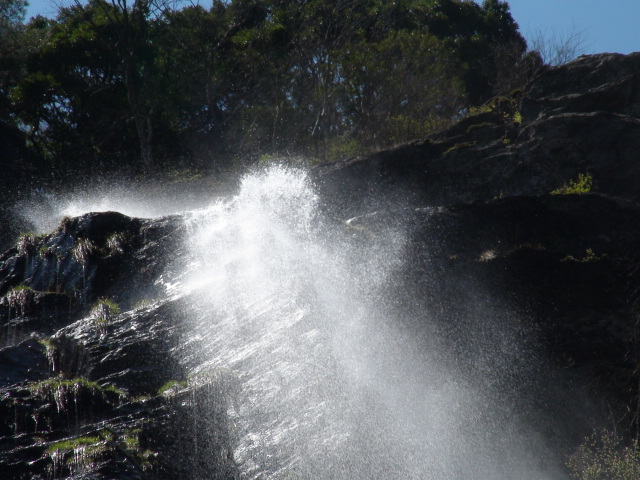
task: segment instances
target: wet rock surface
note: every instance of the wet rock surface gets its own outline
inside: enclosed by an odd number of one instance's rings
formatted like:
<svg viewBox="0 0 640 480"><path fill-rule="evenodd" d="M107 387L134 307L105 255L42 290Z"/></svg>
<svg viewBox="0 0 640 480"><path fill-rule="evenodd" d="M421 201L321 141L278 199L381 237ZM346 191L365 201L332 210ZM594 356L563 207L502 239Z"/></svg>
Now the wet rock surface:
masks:
<svg viewBox="0 0 640 480"><path fill-rule="evenodd" d="M486 370L507 371L506 367L480 361L480 350L503 348L484 339L489 331L526 331L534 369L518 367L522 375L495 375L496 391L510 390L522 400L520 416L566 454L595 427L611 421L629 432L638 422L638 352L637 299L640 288L640 226L638 153L640 145L640 54L584 56L571 64L547 70L522 91L495 102L440 134L387 151L318 167L313 174L326 213L340 222L357 216L342 227L357 241L369 242L391 225L408 232L404 265L395 274L388 307L414 337L427 336L426 316L450 339L457 361L471 373L486 379ZM198 300L189 296L167 297L160 279L176 274L185 254L182 247L188 232L180 215L144 221L110 212L63 220L57 231L42 236L24 235L0 260L0 478L24 479L53 478L189 479L238 478L232 452L227 404L233 401L233 390L220 375L194 381L186 373L195 361L184 354L187 337L183 311ZM583 173L593 177L592 194L549 195ZM488 298L496 298L519 315L501 316Z"/></svg>
<svg viewBox="0 0 640 480"><path fill-rule="evenodd" d="M209 478L235 478L235 467L227 446L223 394L215 396L216 408L207 406L214 400L196 391L218 388L213 380L194 387L183 386L176 391L162 392L163 384L185 377L184 368L168 354L184 339L183 300L160 300L154 281L176 261L184 232L184 221L176 216L147 222L110 212L65 220L56 233L20 239L19 246L2 256L2 318L0 358L0 477L13 479L62 478L176 479ZM96 305L108 298L128 310L108 317ZM205 432L218 432L215 443ZM203 457L197 454L199 441Z"/></svg>

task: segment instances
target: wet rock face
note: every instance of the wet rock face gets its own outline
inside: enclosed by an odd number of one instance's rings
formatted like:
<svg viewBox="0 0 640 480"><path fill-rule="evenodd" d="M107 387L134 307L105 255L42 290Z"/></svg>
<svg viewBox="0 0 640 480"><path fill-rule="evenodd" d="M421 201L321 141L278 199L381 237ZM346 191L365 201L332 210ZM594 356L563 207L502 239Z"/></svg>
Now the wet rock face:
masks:
<svg viewBox="0 0 640 480"><path fill-rule="evenodd" d="M148 222L109 212L64 220L57 232L39 237L28 236L1 257L0 340L4 348L0 348L0 477L13 479L78 478L156 478L179 479L206 478L235 478L235 467L228 448L224 394L215 395L216 409L206 406L212 401L207 395L197 395L185 380L181 389L166 394L160 390L169 381L186 378L184 370L168 353L185 339L182 301L159 300L153 282L179 258L184 226L183 220L174 216ZM217 389L218 379L199 383L197 389ZM208 431L218 431L215 443L204 437ZM203 458L188 460L199 448Z"/></svg>

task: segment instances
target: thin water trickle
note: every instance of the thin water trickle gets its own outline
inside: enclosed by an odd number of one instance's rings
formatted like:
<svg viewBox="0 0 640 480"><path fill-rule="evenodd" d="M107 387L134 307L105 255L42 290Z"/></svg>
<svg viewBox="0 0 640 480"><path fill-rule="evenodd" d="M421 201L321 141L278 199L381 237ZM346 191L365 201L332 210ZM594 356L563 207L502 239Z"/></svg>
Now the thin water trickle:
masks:
<svg viewBox="0 0 640 480"><path fill-rule="evenodd" d="M388 304L393 273L405 264L406 231L396 224L357 236L349 226L326 223L318 213L318 198L304 172L277 166L246 177L236 198L193 213L188 221L191 234L189 272L179 284L199 299L192 309L194 348L199 350L201 368L224 368L235 377L237 403L228 411L235 427L235 458L245 479L367 479L378 478L427 479L531 479L562 478L541 467L540 452L510 419L494 415L493 408L504 400L494 398L445 360L437 339L430 343L418 342L392 318Z"/></svg>

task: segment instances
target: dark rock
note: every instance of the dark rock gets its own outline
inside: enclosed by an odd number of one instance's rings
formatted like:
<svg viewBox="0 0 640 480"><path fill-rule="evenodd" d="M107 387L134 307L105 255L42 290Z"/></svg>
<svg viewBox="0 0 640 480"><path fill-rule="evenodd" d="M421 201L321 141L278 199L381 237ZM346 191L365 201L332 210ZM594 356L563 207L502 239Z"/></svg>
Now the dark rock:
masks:
<svg viewBox="0 0 640 480"><path fill-rule="evenodd" d="M64 220L57 232L42 237L28 236L0 258L0 289L5 295L0 303L1 335L6 347L0 350L2 373L0 385L0 472L7 478L48 478L52 477L95 478L194 478L187 459L193 454L192 440L202 434L166 435L180 425L192 423L186 419L205 397L191 397L195 403L184 411L169 398L159 396L158 389L169 380L184 377L184 371L166 354L183 338L180 320L185 306L176 301L153 305L157 294L153 282L179 260L178 249L184 230L184 221L180 216L148 221L109 212ZM221 461L211 462L204 457L198 470L203 478L235 478L235 467L230 455L221 411L210 421L203 417L202 428L216 428L218 440L200 438L201 447ZM131 308L132 303L147 298L150 306L134 309L111 323L102 325L91 314L91 302L102 296L114 298ZM85 442L90 453L86 464L75 464L74 449ZM62 445L59 454L53 454L58 445ZM36 334L40 337L19 341ZM175 456L178 446L182 454Z"/></svg>
<svg viewBox="0 0 640 480"><path fill-rule="evenodd" d="M637 87L640 81L640 51L629 55L613 54L601 54L581 57L567 64L547 70L528 86L522 101L522 114L526 122L531 122L543 116L550 116L566 113L608 112L636 117L640 117L640 93Z"/></svg>
<svg viewBox="0 0 640 480"><path fill-rule="evenodd" d="M635 201L640 200L640 172L637 161L640 142L640 95L636 87L640 82L640 52L629 55L605 54L581 57L569 64L547 70L528 85L520 100L516 97L490 105L493 111L468 117L450 129L420 141L415 141L390 150L319 166L315 170L315 179L329 210L341 216L354 216L373 210L404 204L419 206L442 205L520 195L544 195L585 173L593 175L595 193L620 196Z"/></svg>
<svg viewBox="0 0 640 480"><path fill-rule="evenodd" d="M0 349L0 364L3 368L0 372L0 388L15 385L27 381L38 381L49 377L49 363L46 356L45 347L35 339L28 339L15 346Z"/></svg>

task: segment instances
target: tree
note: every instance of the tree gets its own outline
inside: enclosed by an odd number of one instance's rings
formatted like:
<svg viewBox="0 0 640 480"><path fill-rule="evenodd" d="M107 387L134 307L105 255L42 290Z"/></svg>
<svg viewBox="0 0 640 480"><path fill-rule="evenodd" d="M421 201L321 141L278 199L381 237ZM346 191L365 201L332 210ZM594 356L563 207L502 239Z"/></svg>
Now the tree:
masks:
<svg viewBox="0 0 640 480"><path fill-rule="evenodd" d="M460 77L465 71L456 64L448 48L434 36L426 32L409 32L401 30L390 32L382 41L352 47L346 55L343 71L348 84L344 99L345 111L349 116L348 123L354 126L354 134L364 144L382 147L423 136L448 124L464 106L464 89Z"/></svg>
<svg viewBox="0 0 640 480"><path fill-rule="evenodd" d="M485 0L481 6L470 0L438 0L434 5L426 22L432 33L455 49L460 62L468 66L464 79L469 105L479 105L494 95L508 93L503 89L512 87L513 82L506 80L511 72L517 72L518 63L527 50L526 42L518 30L518 26L510 14L508 2L497 0Z"/></svg>
<svg viewBox="0 0 640 480"><path fill-rule="evenodd" d="M157 167L154 155L154 108L151 84L154 77L153 47L149 41L149 16L161 14L168 5L162 0L134 0L130 4L125 0L91 0L86 8L99 10L107 21L113 34L114 49L119 61L120 70L126 90L128 103L136 129L140 150L142 165L145 172L153 172ZM76 9L85 10L84 6L76 0Z"/></svg>
<svg viewBox="0 0 640 480"><path fill-rule="evenodd" d="M25 74L25 66L26 54L33 45L35 38L27 33L24 23L25 11L27 3L23 0L1 0L0 5L0 167L3 173L0 179L0 187L6 195L21 184L25 179L37 174L41 167L39 159L27 145L27 139L16 111L12 98L12 93Z"/></svg>
<svg viewBox="0 0 640 480"><path fill-rule="evenodd" d="M26 36L42 39L36 48L30 49L26 61L26 73L12 93L12 100L33 145L59 170L98 171L116 163L131 164L131 158L136 156L136 148L132 145L135 135L129 127L130 112L126 96L126 88L120 66L120 60L112 48L117 34L101 10L90 5L82 8L74 6L60 10L56 21L33 20L27 25Z"/></svg>
<svg viewBox="0 0 640 480"><path fill-rule="evenodd" d="M16 84L23 67L22 62L23 52L22 45L23 23L25 17L27 0L0 0L0 120L9 121L9 91Z"/></svg>
<svg viewBox="0 0 640 480"><path fill-rule="evenodd" d="M0 35L4 36L7 30L13 30L19 27L24 21L26 12L27 0L3 0L0 4Z"/></svg>
<svg viewBox="0 0 640 480"><path fill-rule="evenodd" d="M532 36L530 43L530 50L539 54L544 64L554 66L562 65L576 58L584 52L587 45L587 42L584 33L573 28L564 34L559 34L553 31L552 32L539 30Z"/></svg>
<svg viewBox="0 0 640 480"><path fill-rule="evenodd" d="M0 71L0 99L7 107L3 112L30 137L30 142L59 170L103 171L125 167L151 173L176 162L225 166L245 157L251 161L263 154L303 155L325 160L426 135L454 120L465 108L518 85L530 59L523 53L526 47L504 1L487 0L481 5L469 0L215 0L209 10L196 5L175 9L165 0L89 0L86 4L78 2L60 10L55 20L37 19L20 28L20 41L16 43L15 63Z"/></svg>

